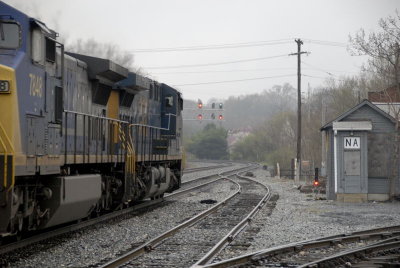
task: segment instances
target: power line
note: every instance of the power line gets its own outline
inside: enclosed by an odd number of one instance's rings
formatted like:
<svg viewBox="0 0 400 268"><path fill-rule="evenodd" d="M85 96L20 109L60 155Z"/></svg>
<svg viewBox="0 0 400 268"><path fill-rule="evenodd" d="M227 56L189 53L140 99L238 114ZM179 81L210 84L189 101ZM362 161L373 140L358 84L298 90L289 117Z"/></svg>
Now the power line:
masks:
<svg viewBox="0 0 400 268"><path fill-rule="evenodd" d="M340 42L327 41L319 40L307 39L305 39L303 40L309 43L312 43L322 45L329 46L346 47L348 46L348 44Z"/></svg>
<svg viewBox="0 0 400 268"><path fill-rule="evenodd" d="M247 59L233 61L221 62L212 63L198 64L183 65L169 66L163 66L147 67L143 67L146 69L171 69L180 68L199 67L206 66L221 65L237 63L247 62L264 60L283 57L289 56L286 54L281 54L283 55L279 55L266 57L255 58Z"/></svg>
<svg viewBox="0 0 400 268"><path fill-rule="evenodd" d="M135 53L163 52L174 52L185 51L208 50L222 49L237 48L247 47L264 46L285 44L289 44L293 39L289 38L288 39L268 40L264 41L246 42L236 43L216 44L210 45L190 46L172 47L150 48L142 48L130 50L130 52ZM305 42L328 46L347 47L347 43L340 42L320 40L310 39L303 39Z"/></svg>
<svg viewBox="0 0 400 268"><path fill-rule="evenodd" d="M233 43L223 44L210 45L196 46L171 47L163 48L137 49L132 50L131 52L136 53L160 52L167 52L182 51L205 50L221 49L234 48L250 47L259 46L263 46L276 45L288 43L293 39L281 39L279 40L262 41L254 42Z"/></svg>
<svg viewBox="0 0 400 268"><path fill-rule="evenodd" d="M312 67L317 70L321 71L331 76L333 76L335 75L327 71L312 65L307 63L303 61L304 64L308 66Z"/></svg>
<svg viewBox="0 0 400 268"><path fill-rule="evenodd" d="M288 75L270 76L266 77L262 77L243 79L232 80L218 81L210 82L194 83L188 84L172 85L175 86L194 86L198 85L215 84L226 83L239 82L246 81L259 80L275 78L288 77L292 77L296 75L297 74L288 74Z"/></svg>
<svg viewBox="0 0 400 268"><path fill-rule="evenodd" d="M333 70L326 70L310 64L304 61L303 62L304 64L310 67L312 67L312 69L320 71L325 73L331 76L338 76L330 72L337 72L354 73L358 73L356 72L345 71Z"/></svg>
<svg viewBox="0 0 400 268"><path fill-rule="evenodd" d="M284 67L282 68L268 68L248 69L240 69L224 70L204 71L187 71L167 72L156 72L151 74L155 75L172 74L193 74L212 73L222 73L241 72L246 72L261 71L265 71L284 70L292 70L296 68L290 67Z"/></svg>
<svg viewBox="0 0 400 268"><path fill-rule="evenodd" d="M302 74L302 76L307 77L319 79L327 79L327 77L315 76L310 75ZM333 79L340 81L344 81L346 80L335 78Z"/></svg>

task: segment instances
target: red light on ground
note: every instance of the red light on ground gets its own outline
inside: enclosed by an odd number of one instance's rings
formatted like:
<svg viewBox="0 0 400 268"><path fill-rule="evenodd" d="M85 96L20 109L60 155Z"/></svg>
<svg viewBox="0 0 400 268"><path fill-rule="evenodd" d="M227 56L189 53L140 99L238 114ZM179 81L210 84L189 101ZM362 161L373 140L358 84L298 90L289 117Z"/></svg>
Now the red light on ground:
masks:
<svg viewBox="0 0 400 268"><path fill-rule="evenodd" d="M200 114L197 116L198 120L202 120L202 115Z"/></svg>

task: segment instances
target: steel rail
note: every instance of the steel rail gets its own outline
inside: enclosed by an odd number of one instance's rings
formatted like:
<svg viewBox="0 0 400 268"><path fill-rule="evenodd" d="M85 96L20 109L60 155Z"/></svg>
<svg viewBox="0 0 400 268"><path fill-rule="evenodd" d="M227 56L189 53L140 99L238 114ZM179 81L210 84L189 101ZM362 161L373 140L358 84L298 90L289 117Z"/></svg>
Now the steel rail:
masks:
<svg viewBox="0 0 400 268"><path fill-rule="evenodd" d="M183 194L184 194L193 190L207 186L209 184L211 184L217 182L221 180L226 179L225 177L219 177L215 179L198 185L185 189L178 191L173 192L165 196L164 195L164 200L165 199L177 196Z"/></svg>
<svg viewBox="0 0 400 268"><path fill-rule="evenodd" d="M394 226L382 227L344 234L336 235L301 241L262 250L225 260L210 264L203 265L202 267L212 267L214 268L231 267L235 265L241 265L271 256L289 252L296 252L305 249L316 248L326 246L328 246L342 242L350 242L368 239L372 239L382 237L395 236L400 235L400 225L396 225Z"/></svg>
<svg viewBox="0 0 400 268"><path fill-rule="evenodd" d="M332 262L332 261L346 257L354 256L361 253L368 254L379 251L391 249L396 249L400 248L400 236L396 236L398 237L394 237L366 246L362 247L341 252L328 257L323 258L298 266L298 268L315 267L319 267L320 264L327 262Z"/></svg>
<svg viewBox="0 0 400 268"><path fill-rule="evenodd" d="M205 170L209 170L214 169L228 167L232 165L215 165L213 166L209 166L193 168L184 169L184 174L185 174L201 171Z"/></svg>
<svg viewBox="0 0 400 268"><path fill-rule="evenodd" d="M190 183L195 182L202 180L209 179L216 176L227 176L230 174L234 174L243 171L245 171L253 169L254 168L251 164L246 166L234 169L221 172L215 174L209 175L202 177L196 178L183 182L182 182L181 186L186 185Z"/></svg>
<svg viewBox="0 0 400 268"><path fill-rule="evenodd" d="M215 211L224 205L233 198L241 192L241 187L239 184L228 178L233 184L236 184L237 188L235 192L225 199L199 214L193 217L173 228L152 239L146 243L128 252L123 255L100 266L102 268L106 268L117 267L126 263L134 258L154 249L157 245L167 238L170 237L184 228L193 224L199 221Z"/></svg>
<svg viewBox="0 0 400 268"><path fill-rule="evenodd" d="M161 198L159 199L142 201L143 203L130 207L116 211L111 212L103 215L99 217L80 221L69 225L52 230L43 230L38 233L26 238L23 238L22 240L2 245L0 243L0 254L4 254L33 244L39 242L65 234L82 229L86 227L106 221L125 214L131 213L138 210L149 208L153 206L158 205L165 200ZM232 171L228 171L208 176L202 178L206 178L234 171L244 169L241 167ZM183 193L177 192L178 195ZM207 183L203 185L204 187ZM211 183L216 181L212 181ZM217 179L220 180L221 178ZM166 196L169 197L170 195Z"/></svg>
<svg viewBox="0 0 400 268"><path fill-rule="evenodd" d="M191 267L200 267L208 263L224 248L235 239L236 236L245 228L249 225L252 219L260 210L271 197L271 191L269 187L259 183L261 185L266 188L267 192L259 202L249 214L240 222L224 237L208 252L199 260ZM239 175L237 174L238 177L256 182L252 179L248 177Z"/></svg>

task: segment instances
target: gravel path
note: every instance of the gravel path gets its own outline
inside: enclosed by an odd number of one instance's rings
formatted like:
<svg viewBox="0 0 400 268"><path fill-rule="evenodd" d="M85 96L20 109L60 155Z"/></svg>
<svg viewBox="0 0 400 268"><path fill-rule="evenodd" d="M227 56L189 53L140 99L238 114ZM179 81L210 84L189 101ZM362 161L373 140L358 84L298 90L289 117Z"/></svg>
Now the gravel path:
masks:
<svg viewBox="0 0 400 268"><path fill-rule="evenodd" d="M328 236L343 233L399 224L400 220L400 202L342 203L330 200L315 200L315 195L300 193L293 184L293 180L274 178L269 177L269 172L259 169L254 172L255 178L258 181L271 186L273 193L279 194L279 198L276 202L276 206L271 215L269 209L266 207L259 213L251 224L252 234L251 244L243 248L241 254L249 253L270 247L323 236ZM233 257L238 254L237 250L232 250L228 248L223 254L224 258ZM246 232L242 234L246 237ZM325 195L319 195L321 198Z"/></svg>
<svg viewBox="0 0 400 268"><path fill-rule="evenodd" d="M117 254L125 251L134 245L143 243L175 226L188 218L197 214L214 205L212 204L201 204L200 201L204 199L212 199L217 201L221 201L231 194L235 189L231 183L221 182L212 184L208 191L203 193L198 194L190 193L169 201L162 206L147 212L140 215L128 215L74 232L46 242L42 242L11 253L0 256L0 260L2 259L10 263L11 267L86 267L96 264L101 260L114 257ZM217 171L221 172L230 170L244 165L240 164L226 168L184 175L184 179L190 180L194 178L209 175Z"/></svg>

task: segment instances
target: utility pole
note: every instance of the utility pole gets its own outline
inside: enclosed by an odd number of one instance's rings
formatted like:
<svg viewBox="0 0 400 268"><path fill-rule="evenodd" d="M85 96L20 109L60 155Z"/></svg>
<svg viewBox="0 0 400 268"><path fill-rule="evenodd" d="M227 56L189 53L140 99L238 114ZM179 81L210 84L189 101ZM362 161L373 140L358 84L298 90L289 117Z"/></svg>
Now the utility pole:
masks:
<svg viewBox="0 0 400 268"><path fill-rule="evenodd" d="M296 170L295 183L299 183L300 181L301 165L301 124L302 120L301 113L301 54L305 54L308 52L302 52L301 49L301 45L303 45L303 41L300 39L295 39L296 44L297 42L298 51L297 53L293 53L288 55L297 55L298 61L298 73L297 71L298 79L298 110L297 117L298 115L297 136L297 152L296 156L297 160Z"/></svg>

